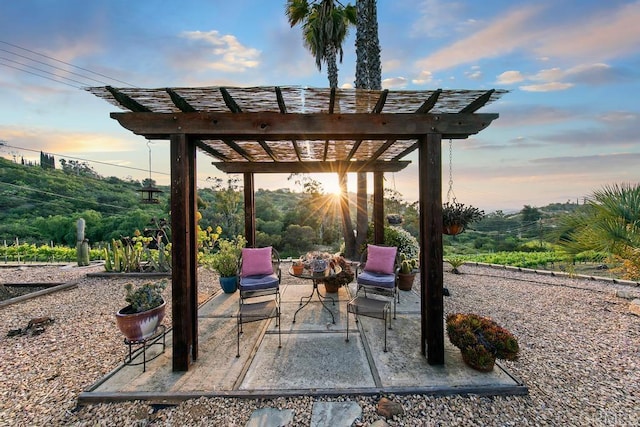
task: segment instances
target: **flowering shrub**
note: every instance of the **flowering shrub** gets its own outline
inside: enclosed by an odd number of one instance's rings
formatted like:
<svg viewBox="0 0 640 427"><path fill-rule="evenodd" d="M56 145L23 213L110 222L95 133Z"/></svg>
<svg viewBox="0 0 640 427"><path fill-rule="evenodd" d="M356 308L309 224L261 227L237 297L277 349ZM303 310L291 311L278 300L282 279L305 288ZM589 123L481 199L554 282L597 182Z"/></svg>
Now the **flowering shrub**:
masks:
<svg viewBox="0 0 640 427"><path fill-rule="evenodd" d="M384 227L384 245L397 247L400 254L406 259L418 258L419 250L419 244L416 238L403 228L391 226L389 227ZM373 226L369 226L368 232L367 243L373 243Z"/></svg>

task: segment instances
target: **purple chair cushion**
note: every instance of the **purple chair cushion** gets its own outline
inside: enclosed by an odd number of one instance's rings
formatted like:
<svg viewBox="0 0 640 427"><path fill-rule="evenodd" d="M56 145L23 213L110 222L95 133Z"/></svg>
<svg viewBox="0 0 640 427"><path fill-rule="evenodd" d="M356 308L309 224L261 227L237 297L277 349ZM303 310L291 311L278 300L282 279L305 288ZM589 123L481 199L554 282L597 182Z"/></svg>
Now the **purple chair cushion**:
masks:
<svg viewBox="0 0 640 427"><path fill-rule="evenodd" d="M367 260L363 271L394 275L394 270L397 248L393 247L387 247L372 245L368 245L367 252Z"/></svg>
<svg viewBox="0 0 640 427"><path fill-rule="evenodd" d="M243 291L251 291L275 288L279 287L279 280L278 276L274 273L270 274L260 275L255 275L243 277L240 278L240 289Z"/></svg>
<svg viewBox="0 0 640 427"><path fill-rule="evenodd" d="M241 276L243 277L261 275L268 275L273 273L272 256L272 247L266 247L262 248L242 248L242 267Z"/></svg>
<svg viewBox="0 0 640 427"><path fill-rule="evenodd" d="M357 283L361 285L392 289L395 287L395 274L384 274L365 270L357 276Z"/></svg>

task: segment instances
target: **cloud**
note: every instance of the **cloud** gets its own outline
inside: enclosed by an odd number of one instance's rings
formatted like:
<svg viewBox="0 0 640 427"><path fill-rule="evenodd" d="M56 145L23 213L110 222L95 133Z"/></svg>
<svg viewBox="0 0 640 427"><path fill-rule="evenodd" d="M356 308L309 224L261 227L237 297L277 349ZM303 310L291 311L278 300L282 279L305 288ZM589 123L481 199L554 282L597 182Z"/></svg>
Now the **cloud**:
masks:
<svg viewBox="0 0 640 427"><path fill-rule="evenodd" d="M382 80L382 87L386 89L402 88L406 86L408 82L407 78L401 77L396 77L392 78L387 78Z"/></svg>
<svg viewBox="0 0 640 427"><path fill-rule="evenodd" d="M497 84L506 85L517 83L526 80L522 73L518 71L510 70L511 71L506 71L500 74L497 79Z"/></svg>
<svg viewBox="0 0 640 427"><path fill-rule="evenodd" d="M514 51L529 44L536 39L543 29L533 28L530 21L540 11L538 7L529 6L509 11L488 24L481 30L464 39L458 41L449 46L445 47L423 59L416 61L416 66L423 70L435 71L447 69L458 65L475 62L481 59L500 56Z"/></svg>
<svg viewBox="0 0 640 427"><path fill-rule="evenodd" d="M422 0L420 5L417 8L419 12L419 17L412 26L412 35L416 37L432 37L436 38L441 37L446 33L443 29L450 29L461 24L459 17L462 14L463 6L460 2L435 0Z"/></svg>
<svg viewBox="0 0 640 427"><path fill-rule="evenodd" d="M518 71L506 71L499 75L497 79L497 84L511 84L525 81L538 82L544 82L533 84L520 86L520 90L534 92L546 92L566 90L578 84L583 84L593 86L597 85L610 84L626 80L629 78L628 74L605 63L594 63L592 64L582 64L566 69L562 69L558 67L541 70L534 74L530 75L526 75Z"/></svg>
<svg viewBox="0 0 640 427"><path fill-rule="evenodd" d="M575 109L553 107L546 105L521 105L517 106L512 106L503 109L500 113L500 118L491 126L502 127L519 127L530 126L539 127L545 125L578 119L584 116L580 113L576 113Z"/></svg>
<svg viewBox="0 0 640 427"><path fill-rule="evenodd" d="M581 60L589 58L601 61L635 53L638 51L638 40L640 40L640 27L637 23L640 19L640 2L636 1L616 9L607 4L590 18L566 22L550 31L541 34L534 48L534 52L542 56L551 56L557 58L569 58Z"/></svg>
<svg viewBox="0 0 640 427"><path fill-rule="evenodd" d="M479 66L474 66L470 68L472 69L470 70L465 72L465 76L470 79L473 80L478 80L482 79L483 75L482 71L481 71Z"/></svg>
<svg viewBox="0 0 640 427"><path fill-rule="evenodd" d="M519 87L522 91L539 92L545 92L565 90L575 86L571 83L551 82L550 83L546 83L534 85L524 85Z"/></svg>
<svg viewBox="0 0 640 427"><path fill-rule="evenodd" d="M239 42L235 36L231 35L220 35L218 31L213 30L208 32L196 31L187 31L182 33L183 37L197 42L201 42L207 49L212 59L203 59L206 63L206 67L213 70L225 72L243 72L250 68L256 68L259 64L260 51L254 48L250 48L246 47Z"/></svg>
<svg viewBox="0 0 640 427"><path fill-rule="evenodd" d="M562 131L536 136L536 139L554 144L562 144L575 147L596 147L610 151L616 148L633 147L637 146L637 135L640 134L640 123L637 119L637 113L628 113L614 112L596 117L584 117L593 124L589 127L583 126L577 129L569 127Z"/></svg>
<svg viewBox="0 0 640 427"><path fill-rule="evenodd" d="M640 36L640 2L637 1L617 8L605 5L597 10L590 16L582 16L578 14L570 21L565 21L560 25L552 25L550 19L542 14L545 9L539 6L526 6L508 11L487 24L478 31L443 48L415 62L417 67L433 72L452 68L461 65L516 52L534 55L540 60L554 60L569 63L593 61L597 63L637 53ZM590 78L586 79L586 70L574 70L585 78L584 82L603 81L604 73L611 73L612 69L598 68L589 65ZM542 90L538 86L534 85L532 90ZM559 12L552 9L548 13Z"/></svg>
<svg viewBox="0 0 640 427"><path fill-rule="evenodd" d="M416 85L425 85L433 82L433 76L431 72L429 71L421 71L416 79L412 79L412 83Z"/></svg>

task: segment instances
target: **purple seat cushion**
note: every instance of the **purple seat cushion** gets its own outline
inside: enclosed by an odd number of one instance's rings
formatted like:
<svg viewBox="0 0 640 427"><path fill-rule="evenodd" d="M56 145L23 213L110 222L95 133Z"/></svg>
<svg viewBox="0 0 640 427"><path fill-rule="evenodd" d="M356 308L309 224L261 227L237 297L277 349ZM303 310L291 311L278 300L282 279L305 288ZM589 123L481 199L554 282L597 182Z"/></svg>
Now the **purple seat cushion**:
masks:
<svg viewBox="0 0 640 427"><path fill-rule="evenodd" d="M387 247L372 245L368 245L367 252L367 260L363 271L385 274L394 274L394 270L397 248L393 247Z"/></svg>
<svg viewBox="0 0 640 427"><path fill-rule="evenodd" d="M268 275L273 273L272 256L272 247L266 247L262 248L242 248L242 267L241 276L243 277L261 275Z"/></svg>
<svg viewBox="0 0 640 427"><path fill-rule="evenodd" d="M374 272L368 271L364 271L358 275L357 279L357 283L364 286L371 286L375 287L393 289L395 286L395 274L385 274Z"/></svg>
<svg viewBox="0 0 640 427"><path fill-rule="evenodd" d="M275 288L279 287L279 280L278 276L274 273L270 274L260 275L255 275L243 277L240 278L240 287L241 291L251 291Z"/></svg>

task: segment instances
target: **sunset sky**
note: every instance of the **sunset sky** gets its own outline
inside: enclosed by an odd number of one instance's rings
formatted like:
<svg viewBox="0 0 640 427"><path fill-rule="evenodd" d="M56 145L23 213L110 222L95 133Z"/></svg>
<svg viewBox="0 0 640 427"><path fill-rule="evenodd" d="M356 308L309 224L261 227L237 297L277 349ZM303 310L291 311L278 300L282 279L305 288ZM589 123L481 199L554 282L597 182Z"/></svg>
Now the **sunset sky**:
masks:
<svg viewBox="0 0 640 427"><path fill-rule="evenodd" d="M479 111L501 115L488 129L469 139L453 141L453 181L456 200L488 210L520 210L523 205L540 206L555 202L577 201L607 184L640 181L640 170L640 1L602 0L497 1L378 0L378 16L384 88L416 90L451 89L508 89L502 99ZM39 151L70 159L84 159L101 175L143 179L148 176L148 147L145 140L120 127L108 114L118 109L82 89L87 86L143 87L292 85L328 87L325 70L317 71L312 57L303 46L300 28L290 28L284 13L285 0L214 0L152 1L22 0L3 3L0 16L0 134L2 157L39 161ZM408 202L417 199L417 153L407 157L413 164L400 173L385 175L385 185L400 192ZM169 184L169 142L154 141L151 145L153 178L160 184ZM352 88L355 68L354 27L345 43L343 63L338 65L340 86ZM199 186L208 186L207 177L224 176L209 164L213 159L200 153L198 162ZM285 175L258 175L256 187L274 189L294 185ZM449 169L449 141L443 141L443 196L446 200ZM328 192L335 183L335 176L320 175ZM355 177L350 177L350 186L355 189Z"/></svg>

